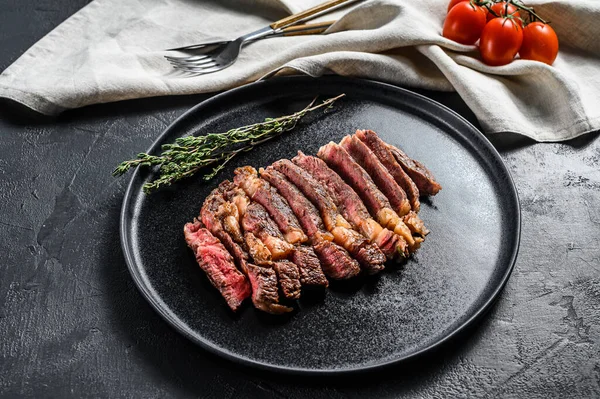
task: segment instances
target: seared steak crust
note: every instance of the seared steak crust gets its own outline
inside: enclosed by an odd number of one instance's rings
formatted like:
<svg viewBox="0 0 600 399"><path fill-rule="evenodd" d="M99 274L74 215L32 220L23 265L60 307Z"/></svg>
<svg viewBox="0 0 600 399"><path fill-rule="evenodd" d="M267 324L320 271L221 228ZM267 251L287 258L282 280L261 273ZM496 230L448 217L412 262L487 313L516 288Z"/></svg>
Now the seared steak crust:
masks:
<svg viewBox="0 0 600 399"><path fill-rule="evenodd" d="M270 260L288 258L292 260L300 270L301 280L302 285L317 285L326 287L328 283L322 270L318 259L312 248L304 246L297 246L292 248L291 246L285 246L286 251L290 248L290 252L282 253L270 258ZM265 219L264 223L268 225L268 230L277 235L277 240L263 235L261 236L272 246L281 242L277 241L283 237L281 233L276 231L277 229L272 221L261 209L259 204L253 205L245 191L233 183L229 182L226 184L221 184L227 195L233 202L237 203L241 213L245 215L249 209L253 215L246 217L246 223L262 222L256 220L256 212L259 212L259 217ZM245 228L255 229L247 225ZM264 256L259 259L266 259ZM266 264L269 262L264 262L261 264ZM253 208L259 208L258 210Z"/></svg>
<svg viewBox="0 0 600 399"><path fill-rule="evenodd" d="M265 244L271 253L273 260L285 259L293 250L293 246L284 240L283 236L266 211L260 204L253 202L247 207L246 212L242 217L242 226L244 231L253 233L256 236Z"/></svg>
<svg viewBox="0 0 600 399"><path fill-rule="evenodd" d="M376 185L387 198L390 202L391 206L402 219L412 233L423 236L429 233L415 211L411 211L411 206L405 193L392 176L369 148L360 140L355 136L346 136L341 143L342 146L372 178Z"/></svg>
<svg viewBox="0 0 600 399"><path fill-rule="evenodd" d="M293 250L292 246L283 240L280 232L276 227L265 222L254 230L244 229L244 247L250 250L255 262L267 265L267 267L258 266L250 263L248 253L223 229L222 218L232 215L225 199L225 191L227 183L216 189L207 197L201 211L202 218L210 223L213 230L228 244L230 253L234 256L239 267L248 278L249 286L252 292L252 300L255 307L266 312L276 314L288 312L293 309L278 304L278 290L276 274L272 269L271 250L279 255L287 250L286 255ZM244 207L252 217L273 222L266 216L266 211L259 209L260 205L254 203ZM253 231L264 236L261 240L256 239ZM278 234L281 238L270 236L268 232Z"/></svg>
<svg viewBox="0 0 600 399"><path fill-rule="evenodd" d="M273 268L276 272L281 290L285 298L290 299L299 299L301 292L300 274L297 266L293 263L287 260L284 260L273 263Z"/></svg>
<svg viewBox="0 0 600 399"><path fill-rule="evenodd" d="M201 209L200 214L203 223L206 227L226 248L234 258L239 269L247 275L246 264L248 260L247 247L244 242L236 243L231 236L225 229L222 222L223 212L229 208L222 206L226 203L221 190L218 188L211 192L205 201Z"/></svg>
<svg viewBox="0 0 600 399"><path fill-rule="evenodd" d="M314 244L315 251L320 261L325 274L331 278L338 280L348 279L357 276L360 272L360 267L357 261L351 258L348 252L343 248L332 242L325 240L321 240Z"/></svg>
<svg viewBox="0 0 600 399"><path fill-rule="evenodd" d="M245 232L244 237L246 243L248 247L249 253L251 257L253 262L258 265L272 265L272 255L270 251L266 245L257 237L253 233L249 232Z"/></svg>
<svg viewBox="0 0 600 399"><path fill-rule="evenodd" d="M272 168L281 173L301 191L307 199L319 209L325 227L329 231L336 227L337 223L338 208L332 197L328 193L326 188L319 182L315 180L311 174L297 165L286 159L283 159L273 163Z"/></svg>
<svg viewBox="0 0 600 399"><path fill-rule="evenodd" d="M369 175L377 186L389 201L392 208L402 217L411 210L411 206L406 194L392 176L369 148L361 141L356 137L347 136L339 143L351 156Z"/></svg>
<svg viewBox="0 0 600 399"><path fill-rule="evenodd" d="M331 142L319 149L318 157L323 160L345 180L358 193L373 216L382 226L388 227L405 240L411 249L417 249L419 243L413 238L410 230L391 207L389 201L377 187L366 171L359 166L352 158L345 149L336 143Z"/></svg>
<svg viewBox="0 0 600 399"><path fill-rule="evenodd" d="M294 309L292 308L278 304L279 299L277 279L275 270L271 268L263 267L251 264L248 264L248 276L252 289L252 300L255 307L260 310L273 314L280 314L290 312Z"/></svg>
<svg viewBox="0 0 600 399"><path fill-rule="evenodd" d="M330 230L336 243L348 250L367 272L372 274L384 269L385 256L376 245L372 244L357 232L351 229L342 216L338 214L332 199L308 173L289 161L282 160L262 172L263 177L271 181L280 191L300 220L304 222L310 230L315 232L309 235L313 241L324 238L318 226L322 226L317 210L306 198L299 189L274 168L279 168L290 175L293 179L311 198L324 200L317 203L325 215L334 220L335 225Z"/></svg>
<svg viewBox="0 0 600 399"><path fill-rule="evenodd" d="M299 190L280 173L271 167L261 172L264 178L273 182L274 187L281 188L280 192L290 205L292 210L296 214L303 225L306 225L306 230L311 232L309 235L318 257L321 262L332 262L331 256L320 256L316 246L320 241L334 239L333 235L325 233L322 229L323 225L322 221L317 210L312 203L306 199ZM327 265L322 265L326 275L332 278L339 278L336 276L341 276L345 279L354 276L356 271L355 263L342 248L335 248L335 251L342 257L333 264ZM381 266L383 262L378 262L377 258L373 258L373 268L377 268ZM319 248L331 247L327 244L323 244ZM344 268L348 269L345 272L340 270ZM290 162L291 166L297 167Z"/></svg>
<svg viewBox="0 0 600 399"><path fill-rule="evenodd" d="M317 156L321 159L343 179L358 195L362 200L371 214L375 217L380 210L384 208L391 208L389 201L385 196L377 187L366 171L359 166L352 158L343 147L335 143L331 142L320 148Z"/></svg>
<svg viewBox="0 0 600 399"><path fill-rule="evenodd" d="M357 130L356 137L368 146L393 177L398 184L403 188L410 202L412 210L418 213L420 209L419 190L413 180L409 177L396 160L384 141L380 139L376 133L370 130Z"/></svg>
<svg viewBox="0 0 600 399"><path fill-rule="evenodd" d="M325 162L318 158L304 155L300 150L297 156L292 159L293 163L300 167L313 176L313 178L326 188L345 218L361 233L373 243L377 245L388 258L393 258L395 254L406 255L408 247L405 240L372 219L368 211L360 198L353 189L344 182L340 176L327 166Z"/></svg>
<svg viewBox="0 0 600 399"><path fill-rule="evenodd" d="M308 239L301 228L297 219L284 199L271 187L267 181L259 178L255 169L249 166L235 169L235 175L234 182L243 189L251 199L262 205L273 219L289 243L293 244L305 242Z"/></svg>
<svg viewBox="0 0 600 399"><path fill-rule="evenodd" d="M391 151L397 161L416 184L421 193L424 193L430 195L435 195L441 190L441 186L434 178L431 172L421 163L408 157L402 150L394 146L387 144L388 149Z"/></svg>
<svg viewBox="0 0 600 399"><path fill-rule="evenodd" d="M261 169L260 173L261 177L269 182L272 186L276 188L281 195L285 199L296 216L300 224L310 238L319 232L324 230L323 222L318 211L312 203L290 182L286 179L284 175L279 172L272 167L268 167L265 169Z"/></svg>
<svg viewBox="0 0 600 399"><path fill-rule="evenodd" d="M323 160L312 156L307 156L300 151L297 156L292 159L293 163L306 171L325 188L337 206L340 212L344 215L346 219L356 227L360 226L363 220L370 218L370 214L362 201L358 195L340 176L327 166Z"/></svg>
<svg viewBox="0 0 600 399"><path fill-rule="evenodd" d="M323 271L321 268L321 263L313 248L306 246L297 246L293 252L290 258L298 267L300 275L300 281L302 286L322 287L324 288L328 287L329 283L325 276Z"/></svg>

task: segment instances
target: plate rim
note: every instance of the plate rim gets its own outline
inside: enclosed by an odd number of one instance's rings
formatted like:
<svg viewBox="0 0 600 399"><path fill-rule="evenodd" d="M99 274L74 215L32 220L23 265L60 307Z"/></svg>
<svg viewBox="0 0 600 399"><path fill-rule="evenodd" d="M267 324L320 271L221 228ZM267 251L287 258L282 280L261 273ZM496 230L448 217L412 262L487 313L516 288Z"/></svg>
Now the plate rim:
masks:
<svg viewBox="0 0 600 399"><path fill-rule="evenodd" d="M349 84L366 84L374 87L399 92L405 95L412 96L438 107L449 113L469 127L499 162L499 165L508 178L510 185L510 193L514 198L516 206L515 242L511 249L511 254L508 267L490 296L475 310L471 316L455 328L449 331L440 339L424 348L410 354L368 365L335 369L319 369L283 366L251 359L234 353L207 340L192 334L191 329L173 313L165 309L166 305L157 293L147 286L136 263L134 255L129 247L128 227L129 223L128 211L133 194L135 183L140 172L138 168L133 171L123 198L119 221L120 239L121 246L129 272L138 290L158 314L175 330L205 350L235 363L268 371L294 375L317 376L363 373L393 366L415 359L440 348L464 332L487 313L503 291L514 269L520 248L522 221L521 205L517 189L511 174L498 151L481 131L456 111L422 94L391 84L367 79L337 76L312 77L308 76L286 76L257 81L222 92L200 102L173 120L151 144L146 153L154 152L165 137L169 135L176 125L193 113L225 97L263 85L275 84L281 81L306 81L325 80ZM470 140L469 136L464 138Z"/></svg>

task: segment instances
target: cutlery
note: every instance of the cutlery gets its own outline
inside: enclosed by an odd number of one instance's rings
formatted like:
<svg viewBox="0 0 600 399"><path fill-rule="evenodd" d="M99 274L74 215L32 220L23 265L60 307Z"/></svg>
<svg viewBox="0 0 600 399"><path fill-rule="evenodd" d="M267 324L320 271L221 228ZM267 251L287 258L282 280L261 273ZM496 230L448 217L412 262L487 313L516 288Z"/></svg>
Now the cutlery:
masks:
<svg viewBox="0 0 600 399"><path fill-rule="evenodd" d="M252 41L275 37L288 36L320 34L337 21L325 21L317 23L297 25L293 25L286 28L281 28L274 30L272 34L249 40L247 41ZM164 50L167 51L179 51L183 52L188 51L192 51L196 54L204 54L215 50L218 46L227 45L230 41L216 41L214 42L210 42L190 45ZM187 57L182 57L164 56L167 58L172 59L189 58Z"/></svg>
<svg viewBox="0 0 600 399"><path fill-rule="evenodd" d="M182 57L164 56L176 69L195 74L204 74L216 72L231 66L237 59L243 45L248 42L274 36L292 36L302 34L315 34L324 32L333 23L331 21L307 25L294 25L355 2L359 0L332 0L289 16L273 23L268 26L240 37L234 40L207 43L173 49L179 51L193 50L197 55Z"/></svg>

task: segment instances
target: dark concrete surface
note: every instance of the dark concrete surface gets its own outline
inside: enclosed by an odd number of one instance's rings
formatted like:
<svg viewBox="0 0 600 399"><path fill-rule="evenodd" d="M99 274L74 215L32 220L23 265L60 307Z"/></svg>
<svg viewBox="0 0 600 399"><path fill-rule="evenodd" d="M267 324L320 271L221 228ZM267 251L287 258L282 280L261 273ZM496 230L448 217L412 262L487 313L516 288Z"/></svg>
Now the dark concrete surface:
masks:
<svg viewBox="0 0 600 399"><path fill-rule="evenodd" d="M513 175L522 203L523 228L520 253L514 273L495 307L477 327L438 352L410 364L371 375L332 379L284 377L239 367L206 353L175 332L153 311L134 287L121 254L118 231L120 207L127 179L113 179L109 173L118 162L147 147L173 119L207 96L150 99L94 106L65 113L56 119L40 118L8 103L0 103L0 278L0 397L56 398L85 397L330 398L361 397L502 397L517 398L600 397L600 140L596 133L562 144L536 144L520 137L500 136L491 137ZM27 48L88 1L84 0L0 0L0 70L6 68ZM473 116L455 94L425 93L474 121Z"/></svg>

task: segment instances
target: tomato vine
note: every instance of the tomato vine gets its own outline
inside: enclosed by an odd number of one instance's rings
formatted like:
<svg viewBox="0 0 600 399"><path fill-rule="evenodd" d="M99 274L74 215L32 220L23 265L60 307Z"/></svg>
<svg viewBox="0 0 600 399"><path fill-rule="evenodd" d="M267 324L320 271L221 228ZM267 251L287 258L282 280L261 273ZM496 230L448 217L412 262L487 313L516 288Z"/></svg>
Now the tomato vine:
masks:
<svg viewBox="0 0 600 399"><path fill-rule="evenodd" d="M504 65L511 62L518 52L521 59L539 61L552 65L558 53L558 39L553 29L549 26L549 22L543 18L531 7L526 5L520 0L451 0L448 5L448 14L444 22L443 36L462 44L472 45L478 42L483 61L490 65Z"/></svg>

